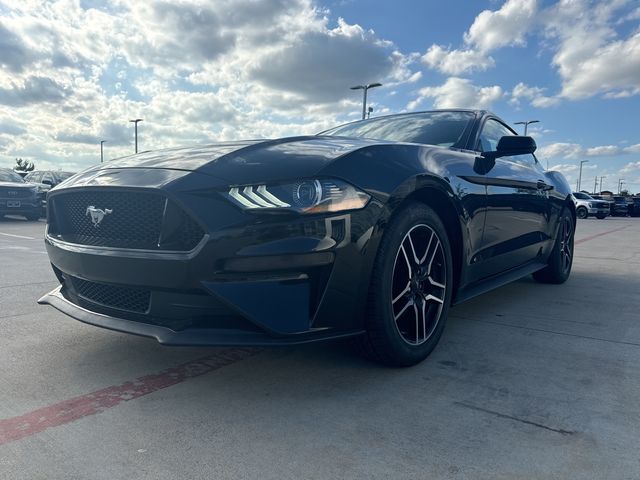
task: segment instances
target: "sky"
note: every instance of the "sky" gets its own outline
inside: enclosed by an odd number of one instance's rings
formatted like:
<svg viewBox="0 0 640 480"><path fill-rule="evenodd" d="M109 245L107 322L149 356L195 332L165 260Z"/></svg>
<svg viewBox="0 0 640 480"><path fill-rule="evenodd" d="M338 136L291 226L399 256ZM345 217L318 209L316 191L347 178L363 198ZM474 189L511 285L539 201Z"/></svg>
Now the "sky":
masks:
<svg viewBox="0 0 640 480"><path fill-rule="evenodd" d="M129 119L139 118L139 147L141 151L233 140L312 134L361 117L362 94L348 87L377 81L384 85L368 92L373 116L450 107L489 109L507 121L540 120L528 129L538 144L537 157L546 167L562 171L575 188L580 160L585 160L581 189L593 190L595 178L603 176L602 188L617 192L620 178L631 192L640 192L640 6L636 0L589 1L497 0L205 0L102 1L94 0L0 1L0 167L13 167L17 157L33 161L39 169L81 170L100 162L100 140L105 140L105 160L134 153L134 129Z"/></svg>

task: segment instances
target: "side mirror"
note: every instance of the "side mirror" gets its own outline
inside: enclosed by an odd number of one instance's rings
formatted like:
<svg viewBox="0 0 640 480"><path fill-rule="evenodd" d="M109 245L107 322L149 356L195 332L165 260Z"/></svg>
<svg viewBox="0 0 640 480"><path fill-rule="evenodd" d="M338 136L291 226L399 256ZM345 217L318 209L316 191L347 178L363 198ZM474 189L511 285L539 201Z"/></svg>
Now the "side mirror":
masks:
<svg viewBox="0 0 640 480"><path fill-rule="evenodd" d="M534 153L537 147L534 138L527 136L504 136L500 138L495 151L487 152L483 152L481 156L488 158L498 158L506 156L511 156L529 154Z"/></svg>
<svg viewBox="0 0 640 480"><path fill-rule="evenodd" d="M53 182L51 180L45 179L40 182L45 185L49 185L49 186L53 187Z"/></svg>

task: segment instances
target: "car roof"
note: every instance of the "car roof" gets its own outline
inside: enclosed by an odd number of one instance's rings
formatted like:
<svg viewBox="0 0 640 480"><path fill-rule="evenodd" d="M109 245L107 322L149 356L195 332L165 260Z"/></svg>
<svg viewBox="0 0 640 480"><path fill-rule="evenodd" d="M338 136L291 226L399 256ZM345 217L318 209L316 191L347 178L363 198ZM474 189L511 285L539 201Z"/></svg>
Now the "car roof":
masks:
<svg viewBox="0 0 640 480"><path fill-rule="evenodd" d="M389 118L393 118L405 116L420 115L420 114L431 113L457 112L472 113L477 117L486 115L497 116L486 110L453 108L447 109L436 109L420 111L396 113L393 114L377 116L370 119L360 119L348 122L332 127L328 130L360 122L371 120L371 121Z"/></svg>

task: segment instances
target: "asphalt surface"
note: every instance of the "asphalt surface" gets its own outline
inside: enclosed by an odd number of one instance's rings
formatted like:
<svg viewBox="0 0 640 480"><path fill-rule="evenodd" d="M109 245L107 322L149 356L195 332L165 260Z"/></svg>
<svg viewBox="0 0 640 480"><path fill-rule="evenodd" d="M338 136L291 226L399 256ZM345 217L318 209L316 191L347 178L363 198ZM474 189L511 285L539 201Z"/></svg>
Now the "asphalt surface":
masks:
<svg viewBox="0 0 640 480"><path fill-rule="evenodd" d="M276 349L163 348L152 340L115 333L84 325L36 302L39 297L57 285L42 244L44 222L28 222L16 217L0 221L0 479L183 479L187 478L298 479L314 478L589 479L640 479L640 367L640 219L579 220L574 268L570 280L562 286L540 285L527 278L453 308L442 341L428 360L410 369L387 369L361 360L345 342Z"/></svg>

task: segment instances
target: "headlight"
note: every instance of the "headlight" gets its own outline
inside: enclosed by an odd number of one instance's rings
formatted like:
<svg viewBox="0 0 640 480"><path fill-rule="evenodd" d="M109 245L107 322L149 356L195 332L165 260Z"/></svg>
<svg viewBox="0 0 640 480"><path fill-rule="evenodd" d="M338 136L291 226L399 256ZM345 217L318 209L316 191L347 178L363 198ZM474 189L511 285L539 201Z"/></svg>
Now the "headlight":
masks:
<svg viewBox="0 0 640 480"><path fill-rule="evenodd" d="M264 184L259 185L237 186L230 188L226 196L243 209L254 210L273 210L292 211L300 213L318 213L343 211L364 208L371 196L343 181L335 179L305 179L298 182L268 185Z"/></svg>

